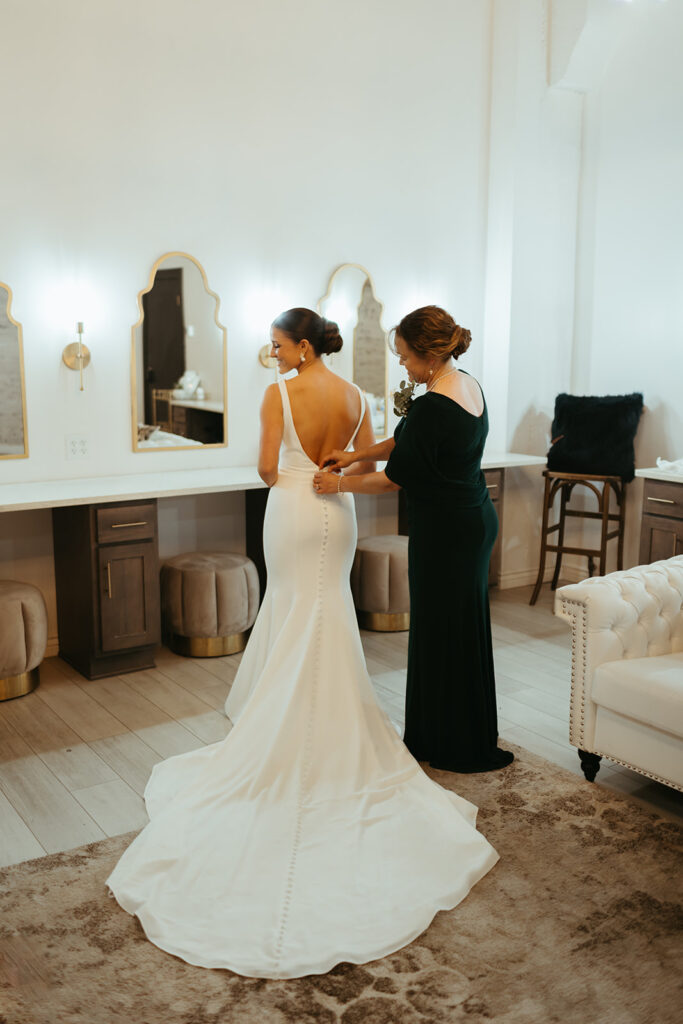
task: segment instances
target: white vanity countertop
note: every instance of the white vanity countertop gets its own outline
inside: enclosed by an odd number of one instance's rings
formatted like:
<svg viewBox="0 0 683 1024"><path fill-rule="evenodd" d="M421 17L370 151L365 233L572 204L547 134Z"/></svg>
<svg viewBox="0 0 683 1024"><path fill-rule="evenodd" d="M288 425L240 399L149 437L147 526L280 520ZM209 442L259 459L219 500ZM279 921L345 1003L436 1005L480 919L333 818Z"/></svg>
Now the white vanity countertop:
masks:
<svg viewBox="0 0 683 1024"><path fill-rule="evenodd" d="M183 495L260 488L265 486L259 477L255 466L145 473L104 477L5 484L0 486L0 511L44 508Z"/></svg>
<svg viewBox="0 0 683 1024"><path fill-rule="evenodd" d="M255 466L244 466L207 469L187 470L75 479L0 484L0 512L109 502L261 488L265 486L259 477ZM482 463L483 469L510 468L545 464L546 457L511 453L485 453Z"/></svg>
<svg viewBox="0 0 683 1024"><path fill-rule="evenodd" d="M683 475L654 467L653 468L637 469L635 472L636 477L641 477L651 479L683 484Z"/></svg>
<svg viewBox="0 0 683 1024"><path fill-rule="evenodd" d="M198 409L223 414L224 408L223 403L219 401L204 399L206 400L190 399L179 399L173 398L170 405Z"/></svg>

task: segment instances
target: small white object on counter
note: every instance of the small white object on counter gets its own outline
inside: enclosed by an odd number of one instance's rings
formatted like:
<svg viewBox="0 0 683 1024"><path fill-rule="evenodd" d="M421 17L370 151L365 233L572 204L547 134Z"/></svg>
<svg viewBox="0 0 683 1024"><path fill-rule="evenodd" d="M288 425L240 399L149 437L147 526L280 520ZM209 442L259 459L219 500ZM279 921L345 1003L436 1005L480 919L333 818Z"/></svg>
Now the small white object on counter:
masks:
<svg viewBox="0 0 683 1024"><path fill-rule="evenodd" d="M675 475L683 477L683 458L673 461L668 461L659 457L657 459L657 467L662 471L675 474Z"/></svg>

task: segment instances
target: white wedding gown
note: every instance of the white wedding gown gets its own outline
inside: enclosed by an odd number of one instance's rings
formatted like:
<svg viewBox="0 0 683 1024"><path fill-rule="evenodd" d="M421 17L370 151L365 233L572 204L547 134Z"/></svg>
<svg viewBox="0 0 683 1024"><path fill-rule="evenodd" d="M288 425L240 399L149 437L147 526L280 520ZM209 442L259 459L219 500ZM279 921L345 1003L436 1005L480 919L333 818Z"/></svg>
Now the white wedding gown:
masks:
<svg viewBox="0 0 683 1024"><path fill-rule="evenodd" d="M193 965L228 969L250 977L287 978L326 972L339 962L364 963L396 951L421 933L439 910L454 908L499 857L475 826L477 807L431 781L406 749L375 697L366 668L348 580L357 538L353 498L349 494L318 496L311 487L316 465L305 455L294 429L286 386L280 381L285 425L278 480L270 491L264 529L268 581L263 603L225 708L234 726L225 740L156 764L144 793L150 821L124 853L106 883L123 909L138 917L149 940Z"/></svg>

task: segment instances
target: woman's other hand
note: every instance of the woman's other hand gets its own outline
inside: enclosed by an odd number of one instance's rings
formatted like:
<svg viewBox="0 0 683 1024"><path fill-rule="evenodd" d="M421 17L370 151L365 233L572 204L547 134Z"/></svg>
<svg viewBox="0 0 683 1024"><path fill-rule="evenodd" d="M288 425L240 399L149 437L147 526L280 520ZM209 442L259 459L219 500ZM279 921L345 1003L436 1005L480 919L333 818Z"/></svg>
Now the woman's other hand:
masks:
<svg viewBox="0 0 683 1024"><path fill-rule="evenodd" d="M314 475L313 482L314 491L321 494L337 493L339 488L339 475L335 473L325 470L321 470Z"/></svg>
<svg viewBox="0 0 683 1024"><path fill-rule="evenodd" d="M355 460L355 453L334 449L325 455L320 462L320 469L326 468L332 472L338 472L352 465Z"/></svg>

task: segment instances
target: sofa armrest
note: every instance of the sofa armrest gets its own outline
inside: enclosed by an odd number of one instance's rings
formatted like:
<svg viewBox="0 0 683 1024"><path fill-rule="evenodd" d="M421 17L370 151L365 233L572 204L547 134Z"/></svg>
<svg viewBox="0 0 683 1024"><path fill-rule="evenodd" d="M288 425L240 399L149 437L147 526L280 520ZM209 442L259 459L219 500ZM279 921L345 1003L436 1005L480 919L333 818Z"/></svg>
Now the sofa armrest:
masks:
<svg viewBox="0 0 683 1024"><path fill-rule="evenodd" d="M595 705L591 698L593 674L598 666L606 662L668 654L683 650L683 555L600 577L595 577L557 589L555 600L555 614L569 622L572 628L572 669L570 715L570 740L577 748L592 750L595 725Z"/></svg>

